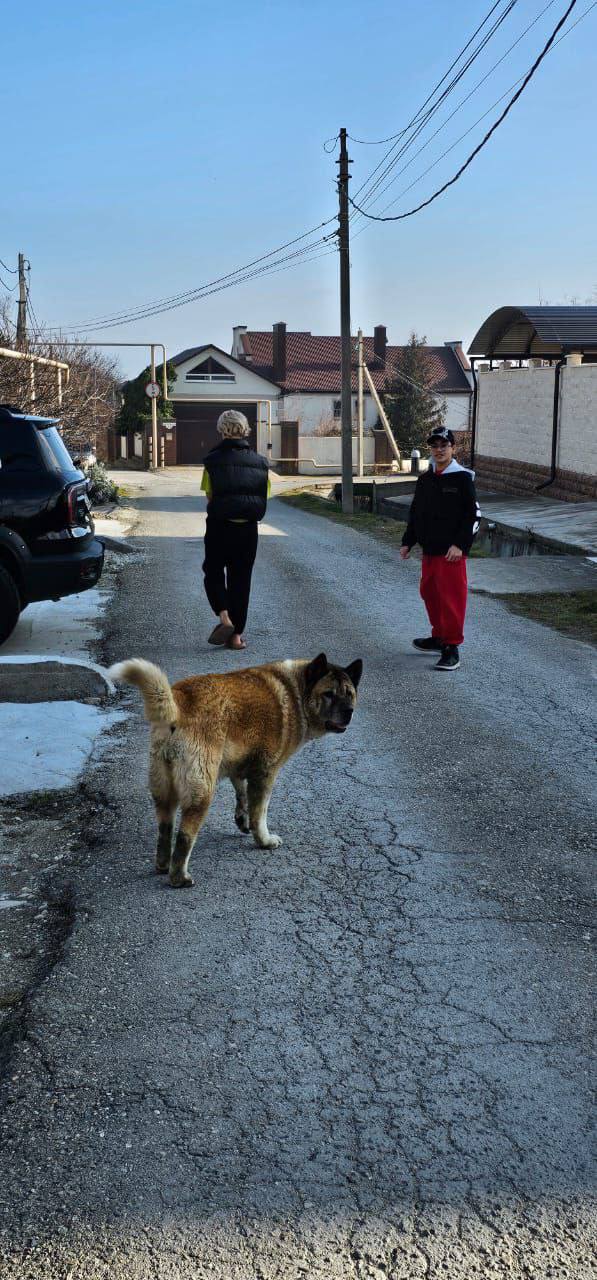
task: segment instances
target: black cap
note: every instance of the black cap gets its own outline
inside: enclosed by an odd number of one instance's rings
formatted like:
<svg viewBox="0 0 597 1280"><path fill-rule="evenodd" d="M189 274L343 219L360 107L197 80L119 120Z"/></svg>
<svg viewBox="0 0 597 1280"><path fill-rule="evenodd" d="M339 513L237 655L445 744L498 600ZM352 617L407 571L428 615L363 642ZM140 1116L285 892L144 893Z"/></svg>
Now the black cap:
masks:
<svg viewBox="0 0 597 1280"><path fill-rule="evenodd" d="M446 426L435 428L428 437L426 442L429 446L433 441L442 441L454 446L455 440L453 433Z"/></svg>

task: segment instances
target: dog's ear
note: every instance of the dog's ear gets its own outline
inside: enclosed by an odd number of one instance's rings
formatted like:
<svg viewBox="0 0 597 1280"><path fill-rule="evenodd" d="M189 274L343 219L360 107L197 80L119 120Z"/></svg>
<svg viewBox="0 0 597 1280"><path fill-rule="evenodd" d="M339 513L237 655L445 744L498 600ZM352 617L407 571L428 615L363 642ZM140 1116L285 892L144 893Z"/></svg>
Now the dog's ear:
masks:
<svg viewBox="0 0 597 1280"><path fill-rule="evenodd" d="M363 667L363 663L361 659L357 659L344 669L346 673L349 677L356 691L361 678Z"/></svg>
<svg viewBox="0 0 597 1280"><path fill-rule="evenodd" d="M305 671L305 678L307 687L312 687L327 673L329 666L327 658L325 653L320 653L314 660L309 663Z"/></svg>

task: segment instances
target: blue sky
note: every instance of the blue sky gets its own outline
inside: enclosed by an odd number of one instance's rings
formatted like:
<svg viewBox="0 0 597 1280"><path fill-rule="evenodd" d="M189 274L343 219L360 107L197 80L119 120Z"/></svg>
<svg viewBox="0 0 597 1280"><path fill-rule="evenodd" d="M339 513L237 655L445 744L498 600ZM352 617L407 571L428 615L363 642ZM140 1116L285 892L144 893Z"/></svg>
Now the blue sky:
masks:
<svg viewBox="0 0 597 1280"><path fill-rule="evenodd" d="M176 6L108 0L101 6L32 3L4 9L0 98L3 127L0 196L0 259L13 266L21 249L31 262L31 297L37 316L48 324L68 326L195 287L244 263L335 214L335 157L322 146L343 125L358 139L380 139L403 128L490 8L490 0L388 0L293 4L264 0L215 6L183 0ZM597 291L594 232L596 181L592 151L596 105L597 6L549 56L499 132L460 182L429 209L402 223L370 224L352 242L352 329L386 323L391 342L405 341L413 327L434 343L461 337L467 344L482 321L498 305L587 299ZM339 332L338 259L332 254L159 316L95 336L99 339L165 341L169 352L211 340L229 349L233 324L265 329L276 321L316 332ZM376 212L424 169L528 69L567 4L554 0L542 18L376 207ZM519 0L500 31L448 103L457 104L546 4L546 0ZM423 199L452 174L502 108L498 108L388 212L398 212ZM388 149L350 143L354 191ZM127 374L136 370L145 358L129 352L120 361ZM591 0L579 0L570 23L588 9ZM441 125L452 106L435 117Z"/></svg>

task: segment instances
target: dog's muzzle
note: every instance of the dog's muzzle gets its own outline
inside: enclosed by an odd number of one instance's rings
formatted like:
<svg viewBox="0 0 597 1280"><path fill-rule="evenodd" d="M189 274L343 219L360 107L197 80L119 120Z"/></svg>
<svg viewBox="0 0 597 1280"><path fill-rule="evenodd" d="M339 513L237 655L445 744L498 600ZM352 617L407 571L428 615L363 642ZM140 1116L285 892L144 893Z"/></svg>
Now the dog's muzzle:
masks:
<svg viewBox="0 0 597 1280"><path fill-rule="evenodd" d="M325 726L326 730L330 732L340 733L344 733L351 721L353 713L352 709L342 709L339 714L340 718L338 722L334 721L326 721Z"/></svg>

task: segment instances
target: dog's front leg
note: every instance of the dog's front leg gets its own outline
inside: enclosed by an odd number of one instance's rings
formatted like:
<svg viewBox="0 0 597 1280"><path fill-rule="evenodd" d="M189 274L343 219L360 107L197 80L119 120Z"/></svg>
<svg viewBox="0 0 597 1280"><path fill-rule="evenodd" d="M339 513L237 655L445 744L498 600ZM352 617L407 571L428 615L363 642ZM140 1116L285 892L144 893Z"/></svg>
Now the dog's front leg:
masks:
<svg viewBox="0 0 597 1280"><path fill-rule="evenodd" d="M275 781L276 773L258 772L248 776L247 788L250 828L257 846L263 848L278 848L282 842L281 837L268 831L267 818L268 808L272 790Z"/></svg>

